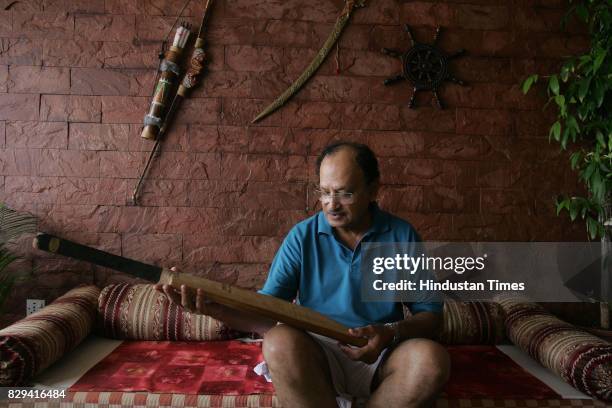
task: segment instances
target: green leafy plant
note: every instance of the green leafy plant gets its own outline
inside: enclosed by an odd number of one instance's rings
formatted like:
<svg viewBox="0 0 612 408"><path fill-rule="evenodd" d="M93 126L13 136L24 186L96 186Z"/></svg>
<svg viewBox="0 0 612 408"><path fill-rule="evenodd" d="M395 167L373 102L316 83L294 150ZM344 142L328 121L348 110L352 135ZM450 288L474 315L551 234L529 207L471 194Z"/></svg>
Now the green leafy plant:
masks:
<svg viewBox="0 0 612 408"><path fill-rule="evenodd" d="M605 236L605 225L610 223L610 214L606 214L606 206L610 205L612 194L612 0L590 0L570 1L571 6L563 21L564 26L573 15L587 25L591 41L590 48L585 54L568 58L562 65L560 72L546 77L549 100L557 109L557 119L550 128L549 137L560 143L562 149L566 150L571 145L573 151L570 157L570 164L584 184L588 193L586 197L562 196L556 202L557 215L566 210L573 222L579 217L585 221L588 235L592 239ZM540 79L538 75L531 75L523 82L522 89L525 94Z"/></svg>
<svg viewBox="0 0 612 408"><path fill-rule="evenodd" d="M5 302L11 290L15 283L21 276L16 273L9 273L8 269L9 265L19 258L10 251L7 246L13 239L18 237L23 234L36 232L37 220L30 214L18 212L0 204L0 313L1 313Z"/></svg>

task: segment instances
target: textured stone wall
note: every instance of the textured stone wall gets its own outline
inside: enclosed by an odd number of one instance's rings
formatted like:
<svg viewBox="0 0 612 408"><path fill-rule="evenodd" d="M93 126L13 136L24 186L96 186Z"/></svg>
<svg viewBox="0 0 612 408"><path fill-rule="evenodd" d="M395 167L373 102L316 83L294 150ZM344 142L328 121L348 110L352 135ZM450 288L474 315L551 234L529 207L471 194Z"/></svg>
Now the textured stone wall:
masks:
<svg viewBox="0 0 612 408"><path fill-rule="evenodd" d="M557 240L584 239L583 225L573 225L554 214L553 199L559 193L577 191L576 177L556 145L547 143L547 128L555 114L542 110L543 95L521 95L519 82L532 72L546 73L558 66L561 57L581 51L589 41L575 23L563 34L558 27L565 3L560 0L370 1L367 8L356 11L338 46L316 75L286 107L254 126L249 121L296 77L315 54L330 31L344 1L338 0L216 0L207 35L209 63L203 85L185 102L144 187L141 207L126 205L152 144L140 139L140 125L150 100L160 43L184 2L165 0L24 0L0 2L0 37L0 198L11 206L33 212L40 218L40 229L147 262L166 265L183 265L184 269L251 288L261 286L272 257L289 227L314 212L316 203L308 183L314 181L314 156L330 141L342 138L366 142L379 154L382 172L381 206L410 220L427 240ZM409 42L401 26L409 22L418 41L431 42L436 25L444 26L439 46L449 53L465 47L467 55L452 62L452 71L469 86L445 85L439 93L447 108L441 111L433 107L430 93L419 94L416 111L406 107L412 90L407 82L385 88L381 81L400 72L399 61L379 53L382 46L406 50ZM52 299L79 282L103 284L125 277L93 266L33 253L19 265L37 267L31 279L16 289L8 309L12 317L23 314L25 296ZM184 14L197 27L204 1L191 1Z"/></svg>

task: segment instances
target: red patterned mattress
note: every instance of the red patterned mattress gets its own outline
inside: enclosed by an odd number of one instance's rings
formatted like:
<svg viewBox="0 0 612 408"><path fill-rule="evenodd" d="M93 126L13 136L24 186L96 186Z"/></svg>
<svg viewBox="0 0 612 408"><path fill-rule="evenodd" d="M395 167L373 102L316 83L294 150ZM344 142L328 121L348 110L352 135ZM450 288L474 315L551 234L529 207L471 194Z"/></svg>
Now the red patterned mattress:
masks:
<svg viewBox="0 0 612 408"><path fill-rule="evenodd" d="M136 341L123 343L89 370L75 383L70 387L67 398L62 400L39 402L36 407L173 407L279 407L272 385L254 373L252 369L261 359L260 345L231 341L197 343L181 342L146 342ZM558 393L526 371L496 347L490 346L449 346L453 365L451 380L436 405L440 408L495 407L605 407L606 404L589 399L563 399ZM12 402L11 407L34 407L34 401Z"/></svg>
<svg viewBox="0 0 612 408"><path fill-rule="evenodd" d="M237 341L181 342L126 341L91 369L71 387L69 391L143 391L159 393L170 393L228 395L273 394L274 389L271 383L267 383L264 378L254 373L253 368L263 360L259 343L245 343Z"/></svg>
<svg viewBox="0 0 612 408"><path fill-rule="evenodd" d="M69 391L90 392L118 391L123 392L141 392L218 395L274 394L273 385L254 373L252 368L263 360L259 343L249 344L238 341L219 341L202 343L186 342L153 342L133 341L123 343L90 370L71 387ZM486 398L507 399L560 399L559 394L520 367L511 359L493 346L449 346L453 368L450 380L444 392L445 398L454 399Z"/></svg>

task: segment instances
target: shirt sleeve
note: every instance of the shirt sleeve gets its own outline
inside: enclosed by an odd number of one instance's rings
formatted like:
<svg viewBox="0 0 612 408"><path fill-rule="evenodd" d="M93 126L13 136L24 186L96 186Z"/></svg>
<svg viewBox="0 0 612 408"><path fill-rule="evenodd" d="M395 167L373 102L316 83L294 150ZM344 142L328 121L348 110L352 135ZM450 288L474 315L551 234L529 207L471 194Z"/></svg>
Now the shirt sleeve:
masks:
<svg viewBox="0 0 612 408"><path fill-rule="evenodd" d="M294 227L288 234L277 252L271 265L267 279L262 289L258 291L259 293L276 297L289 301L295 300L298 292L302 259L302 246L297 227Z"/></svg>
<svg viewBox="0 0 612 408"><path fill-rule="evenodd" d="M422 312L443 313L443 300L440 294L436 291L419 291L418 301L405 303L405 304L413 315ZM419 235L412 229L411 238L417 244L412 248L415 248L411 256L419 256L423 253L425 253L425 249ZM421 268L417 272L416 282L429 279L436 280L432 273Z"/></svg>
<svg viewBox="0 0 612 408"><path fill-rule="evenodd" d="M443 313L443 300L441 294L437 291L432 291L422 290L418 292L418 298L416 301L406 304L408 308L413 315L422 312ZM422 280L435 280L431 273L421 269L417 273L416 283Z"/></svg>

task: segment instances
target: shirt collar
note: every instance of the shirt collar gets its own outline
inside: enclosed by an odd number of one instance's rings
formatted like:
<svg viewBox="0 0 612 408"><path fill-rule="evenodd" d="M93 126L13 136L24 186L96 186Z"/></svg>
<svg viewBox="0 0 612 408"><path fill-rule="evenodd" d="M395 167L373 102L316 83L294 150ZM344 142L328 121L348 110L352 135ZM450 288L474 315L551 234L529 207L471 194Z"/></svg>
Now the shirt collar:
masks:
<svg viewBox="0 0 612 408"><path fill-rule="evenodd" d="M390 226L388 216L384 211L380 210L376 202L372 202L369 209L370 209L373 219L372 225L365 235L369 235L372 233L382 233L390 230ZM321 234L333 235L332 227L329 224L327 220L323 211L318 212L318 233Z"/></svg>

